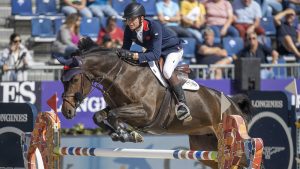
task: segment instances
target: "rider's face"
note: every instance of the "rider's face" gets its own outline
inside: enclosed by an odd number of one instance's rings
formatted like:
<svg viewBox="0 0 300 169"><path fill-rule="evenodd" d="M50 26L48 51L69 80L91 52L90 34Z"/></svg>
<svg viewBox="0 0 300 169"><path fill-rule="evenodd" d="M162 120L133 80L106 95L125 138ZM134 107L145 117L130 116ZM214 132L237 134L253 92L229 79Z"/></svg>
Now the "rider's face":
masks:
<svg viewBox="0 0 300 169"><path fill-rule="evenodd" d="M132 18L128 18L126 19L126 23L129 27L131 30L135 30L135 29L139 28L140 24L139 17L134 17Z"/></svg>

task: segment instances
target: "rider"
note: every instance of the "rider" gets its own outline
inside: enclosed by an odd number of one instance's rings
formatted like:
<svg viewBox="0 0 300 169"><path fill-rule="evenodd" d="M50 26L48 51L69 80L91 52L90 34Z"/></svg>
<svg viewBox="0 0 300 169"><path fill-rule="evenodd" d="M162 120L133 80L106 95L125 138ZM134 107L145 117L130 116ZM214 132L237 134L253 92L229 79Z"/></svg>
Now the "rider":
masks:
<svg viewBox="0 0 300 169"><path fill-rule="evenodd" d="M158 61L162 55L165 62L163 68L163 76L167 79L179 102L177 110L177 116L179 120L183 120L191 117L190 112L186 104L185 95L179 80L176 74L172 74L174 70L181 59L183 54L183 51L180 39L171 31L166 28L158 22L146 19L145 18L145 10L144 6L139 3L133 2L126 6L123 17L126 23L126 26L124 34L124 40L123 44L122 49L130 50L130 48L133 42L147 49L144 53L140 52L124 52L126 53L124 57L130 60L131 59L141 63L153 61Z"/></svg>

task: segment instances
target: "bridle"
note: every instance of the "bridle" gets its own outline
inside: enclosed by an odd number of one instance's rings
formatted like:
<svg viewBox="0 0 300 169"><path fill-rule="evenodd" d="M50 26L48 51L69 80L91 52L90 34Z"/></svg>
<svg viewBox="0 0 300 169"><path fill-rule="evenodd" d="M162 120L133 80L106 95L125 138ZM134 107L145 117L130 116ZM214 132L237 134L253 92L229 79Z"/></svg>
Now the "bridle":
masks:
<svg viewBox="0 0 300 169"><path fill-rule="evenodd" d="M89 81L91 81L90 77L88 76L84 73L80 73L81 79L80 77L81 81L81 85L80 88L81 92L77 92L73 94L69 94L67 95L64 91L62 95L63 101L66 101L68 103L75 109L82 103L84 99L83 95L85 83L84 82L83 76L86 76ZM75 101L75 105L66 98L70 98L68 97L76 98L74 99Z"/></svg>
<svg viewBox="0 0 300 169"><path fill-rule="evenodd" d="M110 90L114 84L115 80L119 77L120 74L123 69L123 63L122 59L118 59L118 61L110 70L110 71L100 77L93 79L85 73L80 73L81 75L81 84L80 88L81 92L77 92L73 94L65 94L65 91L62 95L63 101L65 101L71 105L74 109L77 109L83 101L85 99L83 95L85 85L83 76L87 77L87 78L92 85L93 88L90 91L86 96L88 96L95 88L102 92L103 96L105 96L105 98L108 98L113 105L114 106L116 106L116 104L111 97L109 93ZM104 90L104 89L100 87L101 83L108 77L112 75L111 74L118 66L119 68L117 73L113 78L113 79L108 88ZM75 104L68 100L69 97L75 98ZM93 82L96 82L94 85ZM121 62L121 66L120 64Z"/></svg>

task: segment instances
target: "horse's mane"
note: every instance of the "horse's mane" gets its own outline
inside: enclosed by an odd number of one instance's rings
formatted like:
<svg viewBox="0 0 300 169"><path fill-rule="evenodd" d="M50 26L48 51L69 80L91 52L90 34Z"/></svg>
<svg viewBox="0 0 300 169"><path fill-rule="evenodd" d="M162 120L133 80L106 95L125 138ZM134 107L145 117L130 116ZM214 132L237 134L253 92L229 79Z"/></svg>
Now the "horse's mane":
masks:
<svg viewBox="0 0 300 169"><path fill-rule="evenodd" d="M115 48L106 48L98 46L94 46L96 47L93 47L85 51L82 51L81 56L86 57L94 56L95 53L99 54L100 53L104 55L110 55L112 54L117 55L116 50Z"/></svg>
<svg viewBox="0 0 300 169"><path fill-rule="evenodd" d="M93 57L97 57L101 55L109 56L111 61L112 60L120 59L132 66L147 67L148 65L147 63L143 63L139 64L138 62L132 62L119 58L118 54L117 53L118 48L105 48L98 46L94 46L86 50L81 52L81 56L83 59L86 58ZM115 57L115 59L112 58Z"/></svg>

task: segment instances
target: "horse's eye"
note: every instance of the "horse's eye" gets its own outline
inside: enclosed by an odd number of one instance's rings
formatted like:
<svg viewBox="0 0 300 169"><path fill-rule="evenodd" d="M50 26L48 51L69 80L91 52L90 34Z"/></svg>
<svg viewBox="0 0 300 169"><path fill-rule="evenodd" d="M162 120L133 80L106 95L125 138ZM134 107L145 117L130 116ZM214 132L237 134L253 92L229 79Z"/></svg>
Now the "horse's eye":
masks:
<svg viewBox="0 0 300 169"><path fill-rule="evenodd" d="M79 79L75 78L71 81L74 83L78 82Z"/></svg>

